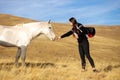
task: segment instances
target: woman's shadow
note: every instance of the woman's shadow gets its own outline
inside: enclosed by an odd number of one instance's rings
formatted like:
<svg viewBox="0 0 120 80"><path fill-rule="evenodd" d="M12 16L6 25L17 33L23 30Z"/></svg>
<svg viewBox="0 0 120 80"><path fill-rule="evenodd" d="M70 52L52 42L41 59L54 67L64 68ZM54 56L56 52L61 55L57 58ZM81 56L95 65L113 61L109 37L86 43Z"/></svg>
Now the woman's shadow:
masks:
<svg viewBox="0 0 120 80"><path fill-rule="evenodd" d="M116 68L120 68L120 64L116 65L113 65L115 66L109 65L104 68L104 72L108 72L113 70L112 69Z"/></svg>

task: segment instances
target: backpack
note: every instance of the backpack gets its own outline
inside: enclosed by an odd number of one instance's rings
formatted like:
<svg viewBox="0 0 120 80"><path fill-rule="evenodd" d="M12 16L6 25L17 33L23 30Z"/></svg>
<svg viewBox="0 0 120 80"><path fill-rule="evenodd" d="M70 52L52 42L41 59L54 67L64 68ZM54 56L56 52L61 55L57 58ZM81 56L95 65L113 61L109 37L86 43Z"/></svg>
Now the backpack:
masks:
<svg viewBox="0 0 120 80"><path fill-rule="evenodd" d="M96 33L96 31L94 27L84 27L85 29L84 33L90 38L94 37ZM80 27L76 26L79 31L82 32L84 32L79 28L83 26L78 26Z"/></svg>
<svg viewBox="0 0 120 80"><path fill-rule="evenodd" d="M86 33L89 38L91 38L95 36L96 32L95 28L93 27L85 27Z"/></svg>

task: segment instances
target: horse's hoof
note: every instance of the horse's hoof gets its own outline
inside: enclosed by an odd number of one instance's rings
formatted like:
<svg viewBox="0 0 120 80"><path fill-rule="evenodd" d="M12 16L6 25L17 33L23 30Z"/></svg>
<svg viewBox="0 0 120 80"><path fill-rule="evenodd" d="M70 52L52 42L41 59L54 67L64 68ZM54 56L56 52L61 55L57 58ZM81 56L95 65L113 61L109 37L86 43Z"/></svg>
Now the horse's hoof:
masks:
<svg viewBox="0 0 120 80"><path fill-rule="evenodd" d="M26 67L26 64L24 63L23 62L22 67Z"/></svg>
<svg viewBox="0 0 120 80"><path fill-rule="evenodd" d="M14 64L15 67L19 67L19 64L17 63Z"/></svg>

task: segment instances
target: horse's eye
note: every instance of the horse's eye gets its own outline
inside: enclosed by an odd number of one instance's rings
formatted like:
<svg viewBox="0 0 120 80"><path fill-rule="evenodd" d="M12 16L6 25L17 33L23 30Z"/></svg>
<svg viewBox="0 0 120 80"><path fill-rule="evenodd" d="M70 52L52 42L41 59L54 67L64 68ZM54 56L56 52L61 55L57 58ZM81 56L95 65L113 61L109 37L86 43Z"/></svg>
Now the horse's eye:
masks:
<svg viewBox="0 0 120 80"><path fill-rule="evenodd" d="M51 29L51 27L48 28Z"/></svg>

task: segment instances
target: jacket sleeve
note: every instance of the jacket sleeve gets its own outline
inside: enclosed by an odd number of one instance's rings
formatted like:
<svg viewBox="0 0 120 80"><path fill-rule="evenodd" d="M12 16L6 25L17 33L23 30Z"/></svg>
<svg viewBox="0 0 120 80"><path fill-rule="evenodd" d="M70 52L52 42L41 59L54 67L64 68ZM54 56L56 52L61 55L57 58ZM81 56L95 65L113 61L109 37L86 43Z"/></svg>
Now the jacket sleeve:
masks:
<svg viewBox="0 0 120 80"><path fill-rule="evenodd" d="M62 35L61 38L67 37L73 34L73 31L72 30Z"/></svg>

